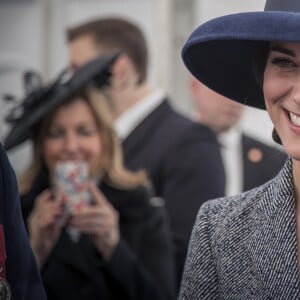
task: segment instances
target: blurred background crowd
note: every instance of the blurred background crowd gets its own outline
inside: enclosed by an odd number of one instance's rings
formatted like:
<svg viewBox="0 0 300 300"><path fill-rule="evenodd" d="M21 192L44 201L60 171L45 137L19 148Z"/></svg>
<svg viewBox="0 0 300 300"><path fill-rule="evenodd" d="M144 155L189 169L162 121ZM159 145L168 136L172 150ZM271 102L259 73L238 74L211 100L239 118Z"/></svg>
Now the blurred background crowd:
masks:
<svg viewBox="0 0 300 300"><path fill-rule="evenodd" d="M167 91L173 104L181 111L190 116L195 108L188 87L188 72L183 65L180 55L181 48L191 30L201 23L213 17L228 13L256 10L261 10L265 4L263 0L244 1L232 0L221 1L217 0L125 0L88 0L84 1L76 0L0 0L0 35L1 39L0 52L0 94L12 93L20 97L24 94L21 78L21 73L28 69L40 72L44 81L54 78L61 69L65 67L68 61L68 52L65 34L66 28L93 18L109 15L115 15L128 18L138 24L142 29L147 39L150 54L149 77L150 81ZM271 138L271 125L264 111L247 108L240 123L246 131L270 144L275 145ZM3 117L10 105L5 103L0 113L1 126L0 137L5 135L7 128L3 121ZM16 171L23 170L28 161L19 159L15 167ZM17 159L17 154L23 146L12 150L9 154L13 162Z"/></svg>

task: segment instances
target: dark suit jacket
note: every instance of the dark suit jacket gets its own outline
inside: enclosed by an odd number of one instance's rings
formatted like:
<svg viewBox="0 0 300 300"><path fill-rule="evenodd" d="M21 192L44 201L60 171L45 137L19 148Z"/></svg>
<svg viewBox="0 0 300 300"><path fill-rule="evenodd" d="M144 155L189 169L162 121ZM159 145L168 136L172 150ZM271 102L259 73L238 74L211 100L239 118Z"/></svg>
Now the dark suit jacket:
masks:
<svg viewBox="0 0 300 300"><path fill-rule="evenodd" d="M243 134L242 137L243 159L243 167L244 185L243 190L249 190L253 188L261 185L276 176L277 174L282 168L284 164L287 159L287 155L283 152L275 148L265 144L247 135ZM251 159L251 151L258 151L261 156L258 161Z"/></svg>
<svg viewBox="0 0 300 300"><path fill-rule="evenodd" d="M192 227L197 213L202 203L209 199L224 195L224 172L218 143L212 131L204 126L191 121L174 111L166 100L160 105L139 124L123 142L125 163L132 170L145 169L149 174L155 190L156 196L164 199L170 219L176 249L178 273L178 283L180 280Z"/></svg>
<svg viewBox="0 0 300 300"><path fill-rule="evenodd" d="M3 226L5 238L6 256L6 278L10 285L12 294L12 299L19 300L25 299L32 300L41 300L46 298L34 257L31 248L30 248L21 213L19 197L15 175L4 151L1 144L0 146L0 224Z"/></svg>
<svg viewBox="0 0 300 300"><path fill-rule="evenodd" d="M200 299L215 300L219 299L230 300L250 299L261 300L269 299L276 300L286 299L293 300L300 300L300 287L296 229L295 194L292 171L292 163L289 159L276 177L259 187L235 196L218 199L205 203L201 208L194 227L184 273L179 300L196 300Z"/></svg>
<svg viewBox="0 0 300 300"><path fill-rule="evenodd" d="M72 242L68 234L64 231L42 270L42 277L49 300L81 299L130 300L174 299L175 293L174 262L172 258L171 242L169 238L169 232L166 221L166 216L163 207L153 207L149 201L150 197L146 188L142 187L129 190L121 190L102 183L100 188L103 193L119 213L120 221L121 240L109 262L104 261L88 237L83 235L78 243ZM32 209L36 196L49 186L47 175L43 173L35 184L29 194L22 198L23 215L26 221Z"/></svg>

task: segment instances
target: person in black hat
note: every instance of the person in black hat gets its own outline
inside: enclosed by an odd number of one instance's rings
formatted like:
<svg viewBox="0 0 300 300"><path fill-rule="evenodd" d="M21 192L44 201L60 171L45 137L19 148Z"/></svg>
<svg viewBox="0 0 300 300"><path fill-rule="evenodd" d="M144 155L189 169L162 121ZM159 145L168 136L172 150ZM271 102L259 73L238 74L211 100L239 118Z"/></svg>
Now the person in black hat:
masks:
<svg viewBox="0 0 300 300"><path fill-rule="evenodd" d="M154 206L151 202L151 192L144 172L129 172L123 165L119 142L113 129L110 108L104 94L89 86L91 82L103 88L109 77L109 70L116 57L107 56L93 61L79 69L69 80L57 80L47 88L26 99L10 116L14 124L6 140L5 146L9 149L17 145L27 138L32 138L34 152L32 164L19 181L23 214L26 223L31 244L38 262L47 296L49 300L72 299L137 299L174 299L175 287L173 256L166 217L163 208Z"/></svg>
<svg viewBox="0 0 300 300"><path fill-rule="evenodd" d="M187 67L196 78L215 91L238 102L258 108L266 108L274 127L273 136L276 141L282 144L289 158L282 169L275 178L261 186L236 196L217 199L205 203L201 208L194 226L185 267L179 299L300 299L299 265L300 261L300 104L300 2L295 0L276 1L268 0L264 11L233 14L211 20L198 27L187 40L182 51L183 60Z"/></svg>

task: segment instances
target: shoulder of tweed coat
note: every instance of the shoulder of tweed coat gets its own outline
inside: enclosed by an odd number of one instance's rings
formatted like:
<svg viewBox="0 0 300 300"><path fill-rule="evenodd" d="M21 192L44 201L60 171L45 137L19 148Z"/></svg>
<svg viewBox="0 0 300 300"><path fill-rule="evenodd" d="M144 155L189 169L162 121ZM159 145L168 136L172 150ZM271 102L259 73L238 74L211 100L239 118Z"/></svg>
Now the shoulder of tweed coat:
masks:
<svg viewBox="0 0 300 300"><path fill-rule="evenodd" d="M192 233L180 291L179 298L187 300L198 299L265 299L300 299L299 275L297 265L297 249L295 211L295 203L292 173L292 163L289 158L283 168L275 178L259 187L235 196L220 198L206 202L200 209Z"/></svg>

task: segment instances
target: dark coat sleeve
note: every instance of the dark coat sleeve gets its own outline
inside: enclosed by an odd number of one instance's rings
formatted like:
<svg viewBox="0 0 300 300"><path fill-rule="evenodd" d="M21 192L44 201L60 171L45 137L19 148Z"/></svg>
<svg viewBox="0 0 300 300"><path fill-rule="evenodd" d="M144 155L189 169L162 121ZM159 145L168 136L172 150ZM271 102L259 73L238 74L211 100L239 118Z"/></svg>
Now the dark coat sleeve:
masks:
<svg viewBox="0 0 300 300"><path fill-rule="evenodd" d="M3 225L5 238L7 259L6 260L6 277L11 287L12 295L12 299L23 300L21 299L36 300L41 300L46 298L37 267L31 248L30 248L21 213L19 195L15 175L4 151L0 144L0 191L1 195L0 198L1 222Z"/></svg>
<svg viewBox="0 0 300 300"><path fill-rule="evenodd" d="M111 274L119 283L123 288L125 294L128 295L128 299L158 299L175 299L175 264L168 219L164 206L155 206L149 203L149 196L145 192L143 196L140 192L139 202L145 204L145 208L136 210L141 214L140 224L136 224L138 228L129 227L127 233L125 233L118 246L112 258L106 267Z"/></svg>

